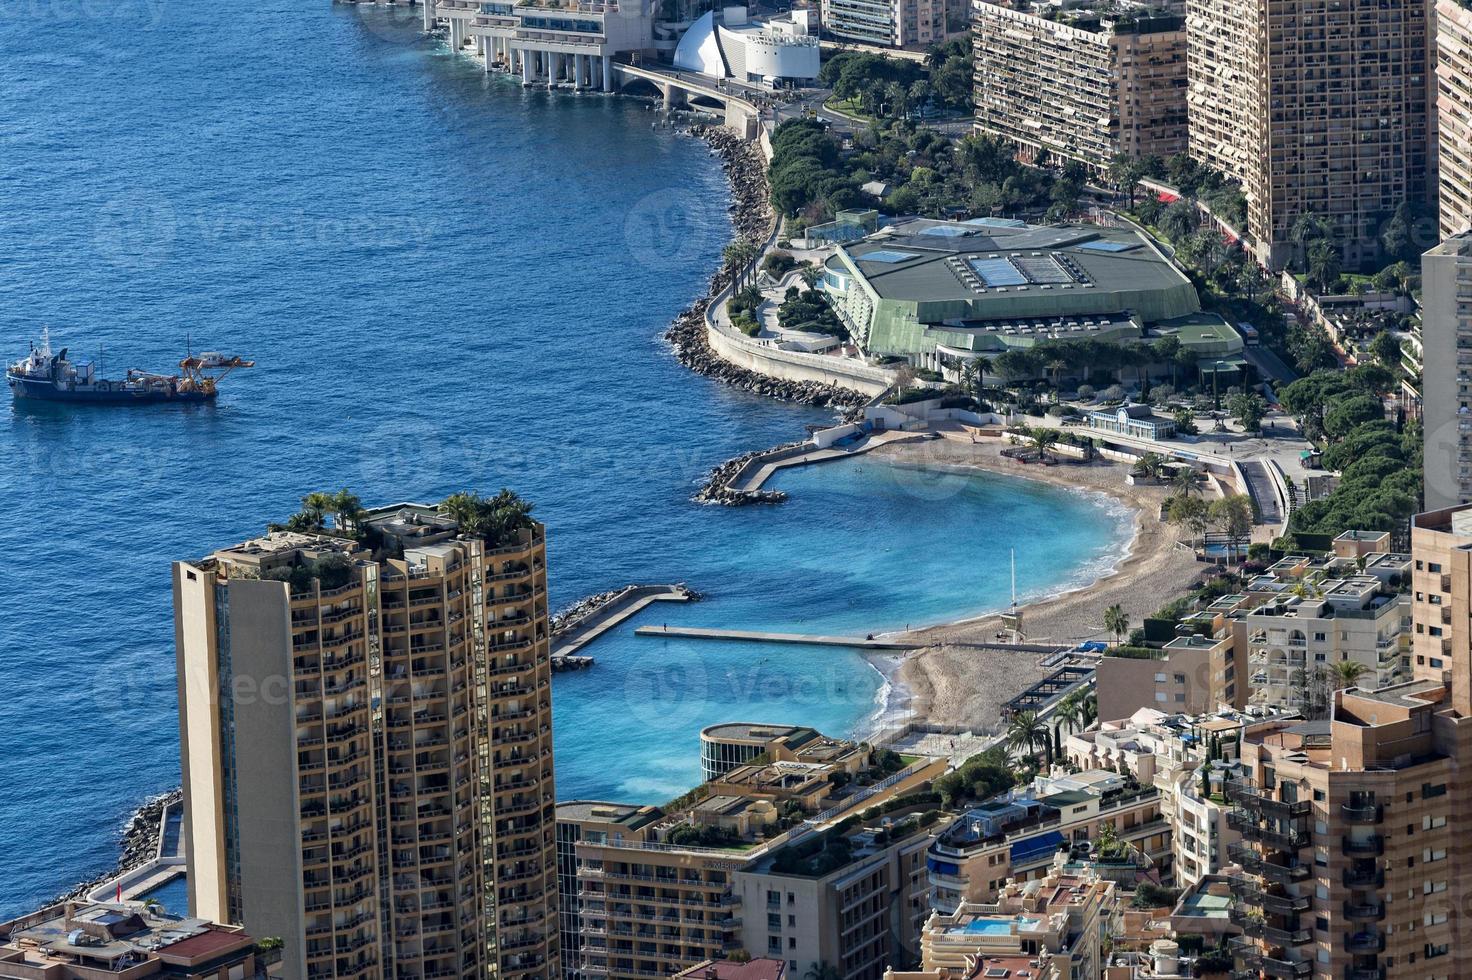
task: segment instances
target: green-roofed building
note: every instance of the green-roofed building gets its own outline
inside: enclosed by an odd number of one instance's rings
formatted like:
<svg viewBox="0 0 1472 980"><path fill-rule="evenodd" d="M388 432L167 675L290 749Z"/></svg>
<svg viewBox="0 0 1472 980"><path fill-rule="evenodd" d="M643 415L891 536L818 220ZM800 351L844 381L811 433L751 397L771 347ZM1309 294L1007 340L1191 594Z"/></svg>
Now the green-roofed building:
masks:
<svg viewBox="0 0 1472 980"><path fill-rule="evenodd" d="M1200 362L1240 364L1243 345L1239 333L1218 315L1203 312L1193 283L1148 240L1131 229L1084 225L1038 226L987 219L955 222L916 218L894 223L859 241L839 245L825 265L822 287L858 344L868 355L905 358L922 369L951 370L974 358L1030 348L1046 342L1100 342L1123 345L1147 345L1170 333Z"/></svg>

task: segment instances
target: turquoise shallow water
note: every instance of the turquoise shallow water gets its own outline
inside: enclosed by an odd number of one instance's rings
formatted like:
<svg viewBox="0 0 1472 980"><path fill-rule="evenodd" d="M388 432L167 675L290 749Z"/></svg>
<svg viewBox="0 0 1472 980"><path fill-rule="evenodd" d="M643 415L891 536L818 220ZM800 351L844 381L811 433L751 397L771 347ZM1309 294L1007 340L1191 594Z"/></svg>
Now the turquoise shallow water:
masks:
<svg viewBox="0 0 1472 980"><path fill-rule="evenodd" d="M1031 592L1081 578L1119 542L1119 523L1080 496L998 480L963 480L864 463L783 475L789 505L735 510L696 507L688 500L706 469L735 454L791 439L825 413L767 402L719 387L678 367L659 338L665 323L701 289L729 234L724 178L702 144L651 128L651 112L625 100L526 93L444 53L381 10L288 0L222 4L182 0L0 4L0 348L17 356L45 323L58 344L103 355L109 370L165 367L186 346L241 351L261 366L231 379L217 407L117 412L0 406L0 690L0 915L18 912L115 860L115 833L140 799L178 782L169 562L236 541L292 510L303 492L349 485L371 502L512 485L534 500L550 528L553 604L631 582L685 581L713 595L706 604L650 614L702 624L841 631L933 621L1005 602L1005 548L1018 546L1020 586ZM620 633L596 645L597 670L558 678L555 696L559 794L659 800L695 778L698 728L725 717L802 721L848 733L871 713L879 677L853 654L665 644Z"/></svg>

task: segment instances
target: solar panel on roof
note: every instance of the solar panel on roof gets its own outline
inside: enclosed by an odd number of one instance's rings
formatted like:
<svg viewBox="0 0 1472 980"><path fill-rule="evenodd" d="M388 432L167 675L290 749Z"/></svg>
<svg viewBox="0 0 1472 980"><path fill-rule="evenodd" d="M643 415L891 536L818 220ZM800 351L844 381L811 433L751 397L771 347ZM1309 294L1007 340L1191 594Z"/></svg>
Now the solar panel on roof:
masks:
<svg viewBox="0 0 1472 980"><path fill-rule="evenodd" d="M1118 253L1128 251L1138 247L1136 243L1115 242L1111 241L1096 240L1083 243L1077 246L1078 249L1100 252Z"/></svg>
<svg viewBox="0 0 1472 980"><path fill-rule="evenodd" d="M987 259L973 259L969 263L973 270L988 286L996 287L1024 285L1028 282L1027 277L1005 258L989 258Z"/></svg>
<svg viewBox="0 0 1472 980"><path fill-rule="evenodd" d="M857 257L862 261L875 262L889 264L895 264L918 257L917 253L912 253L886 249L880 249Z"/></svg>

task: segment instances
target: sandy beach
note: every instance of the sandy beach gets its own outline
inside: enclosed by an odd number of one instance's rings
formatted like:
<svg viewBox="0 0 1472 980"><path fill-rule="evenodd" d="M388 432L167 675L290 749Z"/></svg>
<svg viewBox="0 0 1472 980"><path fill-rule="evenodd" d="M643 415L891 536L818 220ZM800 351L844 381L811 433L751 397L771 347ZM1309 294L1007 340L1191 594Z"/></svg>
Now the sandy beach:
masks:
<svg viewBox="0 0 1472 980"><path fill-rule="evenodd" d="M1160 505L1169 492L1167 488L1126 485L1127 466L1118 463L1022 465L999 455L1005 444L994 438L975 443L945 439L887 446L873 452L896 463L935 467L983 469L1103 493L1129 506L1135 516L1135 533L1128 551L1108 574L1085 587L1039 600L1023 607L1022 627L1027 642L1057 644L1108 638L1103 625L1104 610L1118 602L1134 624L1192 586L1208 567L1198 562L1175 528L1159 520ZM993 640L1001 625L999 616L987 616L915 631L916 635L934 643L904 657L893 677L889 718L906 717L939 725L960 726L976 731L996 728L1001 704L1049 672L1038 666L1035 654L980 648L967 645Z"/></svg>

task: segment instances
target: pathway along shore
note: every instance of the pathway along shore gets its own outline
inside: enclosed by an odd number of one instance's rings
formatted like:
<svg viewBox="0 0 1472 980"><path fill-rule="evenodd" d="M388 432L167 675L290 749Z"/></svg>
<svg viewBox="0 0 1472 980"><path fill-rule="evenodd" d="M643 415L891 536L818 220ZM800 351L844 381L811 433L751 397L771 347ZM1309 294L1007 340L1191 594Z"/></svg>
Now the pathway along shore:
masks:
<svg viewBox="0 0 1472 980"><path fill-rule="evenodd" d="M727 285L730 277L724 263L711 279L707 294L676 316L665 336L680 363L695 372L752 393L784 401L842 410L860 407L870 399L859 391L821 383L783 380L742 368L719 357L710 347L706 331L705 314L712 297ZM733 192L732 219L736 237L759 243L766 242L775 220L770 207L765 161L757 145L722 127L696 123L685 132L706 142L720 159Z"/></svg>
<svg viewBox="0 0 1472 980"><path fill-rule="evenodd" d="M121 853L115 866L111 869L94 875L80 882L66 892L37 906L38 909L48 908L67 901L78 900L105 882L134 870L155 858L160 846L163 813L168 806L183 801L182 789L176 788L163 794L149 798L137 809L124 826L119 839Z"/></svg>

